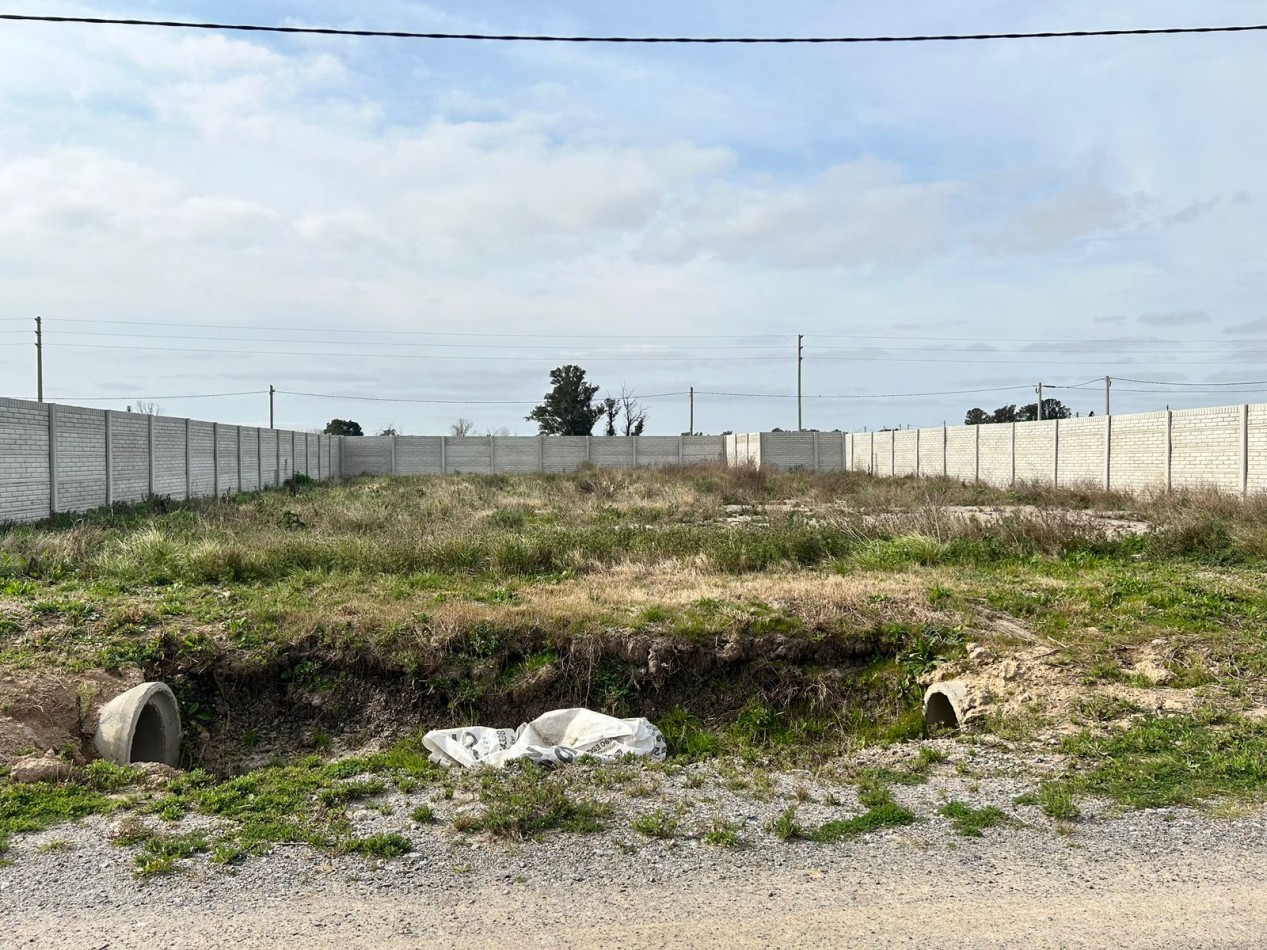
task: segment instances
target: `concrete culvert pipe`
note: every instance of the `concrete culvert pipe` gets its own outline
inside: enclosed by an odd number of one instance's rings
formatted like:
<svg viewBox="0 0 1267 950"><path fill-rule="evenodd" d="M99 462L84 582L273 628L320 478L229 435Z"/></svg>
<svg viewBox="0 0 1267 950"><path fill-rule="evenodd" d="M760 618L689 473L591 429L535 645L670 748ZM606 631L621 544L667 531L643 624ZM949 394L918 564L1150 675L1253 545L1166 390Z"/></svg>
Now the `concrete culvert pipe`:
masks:
<svg viewBox="0 0 1267 950"><path fill-rule="evenodd" d="M952 680L931 685L926 691L923 704L923 715L926 726L933 728L959 728L964 724L969 706L967 688L963 681Z"/></svg>
<svg viewBox="0 0 1267 950"><path fill-rule="evenodd" d="M142 684L120 695L103 706L99 715L99 724L93 744L104 759L120 764L156 762L175 767L179 760L181 725L179 705L170 688L164 683L153 682Z"/></svg>

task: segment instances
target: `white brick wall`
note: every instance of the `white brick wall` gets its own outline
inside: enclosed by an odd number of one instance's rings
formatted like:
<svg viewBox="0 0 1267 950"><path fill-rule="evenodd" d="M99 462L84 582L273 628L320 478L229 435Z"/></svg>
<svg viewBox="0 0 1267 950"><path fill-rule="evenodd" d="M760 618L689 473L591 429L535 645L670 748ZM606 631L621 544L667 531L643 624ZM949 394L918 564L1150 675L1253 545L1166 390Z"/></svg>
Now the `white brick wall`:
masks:
<svg viewBox="0 0 1267 950"><path fill-rule="evenodd" d="M646 436L634 438L582 437L460 437L404 436L347 438L342 443L347 474L391 474L394 450L396 475L482 474L497 473L572 472L587 461L602 467L633 467L635 458L639 467L722 462L728 444L733 455L736 441L742 456L746 436L715 437L699 436ZM755 455L762 436L750 436Z"/></svg>
<svg viewBox="0 0 1267 950"><path fill-rule="evenodd" d="M1212 487L1227 491L1240 491L1241 484L1240 407L1177 411L1173 413L1172 434L1172 487Z"/></svg>
<svg viewBox="0 0 1267 950"><path fill-rule="evenodd" d="M980 427L961 426L949 429L947 433L947 476L971 483L976 477L976 440Z"/></svg>
<svg viewBox="0 0 1267 950"><path fill-rule="evenodd" d="M1008 487L1013 481L1013 441L1015 425L1008 423L981 426L978 437L980 441L980 481L998 487Z"/></svg>
<svg viewBox="0 0 1267 950"><path fill-rule="evenodd" d="M47 406L15 400L0 398L0 522L34 520L48 515L50 506L48 422Z"/></svg>
<svg viewBox="0 0 1267 950"><path fill-rule="evenodd" d="M1166 412L1118 416L1112 418L1112 457L1110 483L1112 488L1130 491L1165 487L1166 419Z"/></svg>
<svg viewBox="0 0 1267 950"><path fill-rule="evenodd" d="M1106 419L1092 417L1060 420L1060 463L1058 473L1060 486L1083 486L1104 487L1106 440Z"/></svg>
<svg viewBox="0 0 1267 950"><path fill-rule="evenodd" d="M239 490L251 490L275 484L297 470L317 479L376 472L406 474L572 471L586 461L609 468L719 462L824 471L850 469L882 475L915 473L917 440L920 473L934 476L942 473L943 429L874 433L743 433L722 437L569 438L565 437L378 437L345 439L284 431L240 429L236 426L162 417L151 417L115 412L110 414L111 486L116 503L142 500L152 487L158 495L183 498L187 476L194 497ZM79 511L106 503L106 414L102 411L0 398L0 523L44 518L55 504L50 483L50 410L56 415L57 511ZM1104 485L1106 418L1063 420L1051 421L946 429L946 472L968 482L979 472L982 482L1006 487L1015 478L1050 483L1055 467L1061 485ZM1175 488L1215 487L1228 492L1267 491L1267 404L1178 411L1170 414L1170 484ZM1167 412L1111 417L1111 487L1129 491L1166 486ZM1052 465L1058 443L1059 465ZM218 480L212 459L218 455ZM186 428L189 464L186 474Z"/></svg>
<svg viewBox="0 0 1267 950"><path fill-rule="evenodd" d="M87 510L107 504L107 415L105 411L0 398L0 523L39 520L56 508L58 512ZM156 495L183 499L186 495L186 427L189 433L189 479L194 497L210 495L215 487L213 460L213 424L169 417L109 412L110 492L115 503L141 501L153 490ZM249 491L259 486L258 448L263 443L264 484L275 484L276 447L280 437L288 466L291 433L241 428L242 463L241 486ZM220 425L219 430L220 492L238 490L238 426ZM310 467L315 478L320 457L323 478L339 467L338 438L309 436ZM50 486L50 412L55 416L57 472L55 503Z"/></svg>

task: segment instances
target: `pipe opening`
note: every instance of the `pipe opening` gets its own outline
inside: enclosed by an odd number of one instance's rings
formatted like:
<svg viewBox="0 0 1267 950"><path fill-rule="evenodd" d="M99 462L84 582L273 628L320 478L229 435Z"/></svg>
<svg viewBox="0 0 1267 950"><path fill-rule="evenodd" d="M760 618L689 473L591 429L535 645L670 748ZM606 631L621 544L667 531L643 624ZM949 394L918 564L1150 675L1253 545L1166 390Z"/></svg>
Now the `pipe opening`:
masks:
<svg viewBox="0 0 1267 950"><path fill-rule="evenodd" d="M925 722L927 726L951 729L959 728L958 716L953 705L947 696L940 692L933 692L928 697L925 704L924 713Z"/></svg>
<svg viewBox="0 0 1267 950"><path fill-rule="evenodd" d="M167 744L163 726L163 720L159 711L153 703L148 703L142 709L137 721L129 755L130 762L166 762L165 752Z"/></svg>

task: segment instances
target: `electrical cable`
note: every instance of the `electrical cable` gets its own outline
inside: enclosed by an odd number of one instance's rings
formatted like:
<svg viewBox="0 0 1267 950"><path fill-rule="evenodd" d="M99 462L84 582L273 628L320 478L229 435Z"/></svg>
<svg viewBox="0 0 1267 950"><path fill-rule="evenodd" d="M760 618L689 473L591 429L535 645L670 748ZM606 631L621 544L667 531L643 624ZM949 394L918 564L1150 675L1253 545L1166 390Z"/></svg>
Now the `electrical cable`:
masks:
<svg viewBox="0 0 1267 950"><path fill-rule="evenodd" d="M318 27L284 26L72 16L0 14L0 20L62 24L146 27L175 29L373 38L510 42L566 43L744 45L841 44L875 44L1133 36L1234 33L1267 31L1267 25L1118 29L959 34L787 37L715 37L535 35L426 32Z"/></svg>
<svg viewBox="0 0 1267 950"><path fill-rule="evenodd" d="M340 400L416 404L467 405L535 405L538 400L517 401L513 400L460 400L426 399L345 395L282 390L278 389L274 392L279 395L283 395ZM687 391L672 393L661 393L645 395L634 394L633 398L642 399L650 399L690 395Z"/></svg>
<svg viewBox="0 0 1267 950"><path fill-rule="evenodd" d="M315 345L342 345L363 346L378 345L387 341L369 340L277 339L273 338L182 335L157 335L150 333L136 333L54 329L45 331L45 337L51 340L60 339L64 334L74 337L137 339L164 341L240 342ZM391 341L392 346L431 347L437 348L557 350L558 345L510 343L481 343ZM1039 352L1027 350L982 350L971 347L912 347L887 345L867 348L890 352L906 352L965 353L1000 356L1041 356ZM1159 341L1155 343L1133 344L1124 341L1119 345L1173 345L1183 347L1182 351L1173 354L1162 350L1144 350L1116 351L1113 355L1119 358L1130 355L1151 356L1197 353L1210 354L1225 353L1226 349L1193 349L1190 344L1180 341ZM771 350L771 344L692 344L675 348L691 350ZM811 359L829 358L842 352L853 352L837 346L815 351L822 355L805 357ZM1085 352L1081 349L1063 350L1054 348L1045 352L1075 355ZM1106 350L1118 345L1107 343L1087 356L1103 356ZM667 337L649 335L630 339L661 340ZM18 334L31 332L24 330L0 330L0 334ZM313 332L297 329L283 332ZM170 329L184 329L174 324ZM390 333L394 331L371 331L378 333ZM330 331L354 333L359 331ZM1227 347L1236 341L1227 341ZM710 339L703 335L698 339Z"/></svg>
<svg viewBox="0 0 1267 950"><path fill-rule="evenodd" d="M310 351L271 351L210 348L155 347L151 346L73 343L60 343L60 348L94 349L153 352L258 356L346 357L345 353ZM832 356L823 357L805 356L804 360L852 362L893 363L920 363L999 366L1034 365L1050 366L1055 365L1084 366L1087 361L1027 360L977 360L898 357ZM647 362L651 361L730 362L738 361L779 362L794 360L795 356L676 356L648 355L636 356L584 357L591 362ZM411 353L358 353L357 359L393 359L447 361L541 362L545 357L527 357L417 354ZM1228 365L1238 363L1259 363L1258 359L1252 357L1245 360L1193 360L1169 362L1153 362L1154 366Z"/></svg>
<svg viewBox="0 0 1267 950"><path fill-rule="evenodd" d="M137 321L84 318L58 318L56 323L157 327L173 329L237 329L254 331L390 335L491 338L572 339L616 339L620 340L667 339L756 339L787 340L794 334L759 334L737 335L715 334L679 334L604 335L567 333L546 334L503 332L424 331L408 330L352 329L343 328L276 326L245 324L176 323L153 321Z"/></svg>
<svg viewBox="0 0 1267 950"><path fill-rule="evenodd" d="M107 401L130 402L141 400L165 400L169 401L263 395L269 395L267 390L225 393L187 394L183 395L135 396L122 397L114 396L93 396L87 397L77 396L73 397L69 396L49 397L49 401L66 400L74 400L92 402L102 402Z"/></svg>
<svg viewBox="0 0 1267 950"><path fill-rule="evenodd" d="M361 346L377 346L382 345L443 348L552 350L558 352L560 345L504 343L461 343L361 340L324 340L182 335L176 336L157 336L153 334L99 332L71 330L67 332L75 337L97 337L162 341L235 342L314 345ZM749 349L770 350L769 345L733 344L729 345L695 345L683 348L694 350L742 350ZM57 340L63 336L62 331L45 331L46 339ZM0 331L25 333L29 331ZM616 347L601 347L608 350ZM790 355L783 358L794 358Z"/></svg>
<svg viewBox="0 0 1267 950"><path fill-rule="evenodd" d="M1267 380L1253 381L1226 382L1194 383L1157 381L1114 376L1114 380L1140 384L1179 387L1229 387L1246 386L1267 385Z"/></svg>
<svg viewBox="0 0 1267 950"><path fill-rule="evenodd" d="M1016 386L932 392L873 394L829 394L803 395L802 399L866 399L889 398L908 398L949 395L960 395L1018 391L1031 389L1030 385L1020 385ZM797 394L748 393L709 391L696 389L695 396L703 395L742 398L764 398L797 399Z"/></svg>

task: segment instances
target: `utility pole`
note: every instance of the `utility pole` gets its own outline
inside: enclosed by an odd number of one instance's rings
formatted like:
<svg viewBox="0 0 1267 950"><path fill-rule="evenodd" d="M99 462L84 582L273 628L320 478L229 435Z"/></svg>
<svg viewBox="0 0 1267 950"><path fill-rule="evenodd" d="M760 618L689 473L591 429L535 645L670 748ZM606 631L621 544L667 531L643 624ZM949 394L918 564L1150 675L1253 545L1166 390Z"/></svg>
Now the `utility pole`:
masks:
<svg viewBox="0 0 1267 950"><path fill-rule="evenodd" d="M38 316L35 319L36 331L35 329L36 342L35 344L37 356L37 402L44 403L43 386L42 342L42 317Z"/></svg>
<svg viewBox="0 0 1267 950"><path fill-rule="evenodd" d="M274 386L270 384L269 393L269 406L270 430L275 428L274 421L274 400L275 390Z"/></svg>
<svg viewBox="0 0 1267 950"><path fill-rule="evenodd" d="M1105 415L1107 416L1111 415L1111 404L1110 393L1112 381L1110 376L1106 375L1105 380Z"/></svg>
<svg viewBox="0 0 1267 950"><path fill-rule="evenodd" d="M797 394L798 432L803 430L802 386L803 346L804 335L798 334L797 343Z"/></svg>
<svg viewBox="0 0 1267 950"><path fill-rule="evenodd" d="M692 385L689 392L690 408L689 419L690 423L689 425L688 434L694 435L694 389Z"/></svg>
<svg viewBox="0 0 1267 950"><path fill-rule="evenodd" d="M1039 382L1037 386L1037 393L1038 397L1037 408L1037 419L1042 422L1044 415L1043 383Z"/></svg>

